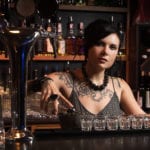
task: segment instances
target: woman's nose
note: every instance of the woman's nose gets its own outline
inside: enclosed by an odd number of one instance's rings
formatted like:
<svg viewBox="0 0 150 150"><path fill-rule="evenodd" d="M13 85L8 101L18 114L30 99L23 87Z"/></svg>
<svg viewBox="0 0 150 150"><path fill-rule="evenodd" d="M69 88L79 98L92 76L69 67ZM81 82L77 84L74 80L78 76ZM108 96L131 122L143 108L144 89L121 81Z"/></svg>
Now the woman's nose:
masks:
<svg viewBox="0 0 150 150"><path fill-rule="evenodd" d="M104 46L103 49L103 54L107 54L109 50L109 47L108 46Z"/></svg>

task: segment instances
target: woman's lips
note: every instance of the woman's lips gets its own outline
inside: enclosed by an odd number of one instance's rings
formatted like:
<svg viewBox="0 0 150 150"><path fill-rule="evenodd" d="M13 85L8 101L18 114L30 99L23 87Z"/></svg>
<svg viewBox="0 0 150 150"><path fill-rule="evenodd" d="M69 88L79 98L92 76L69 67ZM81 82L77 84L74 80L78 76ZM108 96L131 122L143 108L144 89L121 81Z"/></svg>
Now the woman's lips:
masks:
<svg viewBox="0 0 150 150"><path fill-rule="evenodd" d="M104 63L107 62L107 59L103 58L98 58L98 60L100 63Z"/></svg>

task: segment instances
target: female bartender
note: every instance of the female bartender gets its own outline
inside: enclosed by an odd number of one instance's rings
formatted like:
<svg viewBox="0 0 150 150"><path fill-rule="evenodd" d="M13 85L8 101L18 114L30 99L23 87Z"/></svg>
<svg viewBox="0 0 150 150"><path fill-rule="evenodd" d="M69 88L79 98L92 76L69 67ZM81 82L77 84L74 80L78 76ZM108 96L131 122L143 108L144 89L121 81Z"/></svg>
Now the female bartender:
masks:
<svg viewBox="0 0 150 150"><path fill-rule="evenodd" d="M75 108L76 111L79 112L92 115L101 115L99 116L106 115L108 116L113 115L119 115L124 113L127 114L146 114L139 106L136 101L134 97L131 89L125 80L117 77L111 76L107 74L107 70L113 65L116 60L116 56L117 56L120 44L120 39L118 30L108 22L104 20L98 19L87 26L85 30L85 61L82 67L78 69L67 72L56 72L49 74L47 74L42 82L42 104L43 104L49 101L49 98L56 98L54 102L55 106L55 114L59 113L58 112L58 107L59 101L63 101L68 108Z"/></svg>

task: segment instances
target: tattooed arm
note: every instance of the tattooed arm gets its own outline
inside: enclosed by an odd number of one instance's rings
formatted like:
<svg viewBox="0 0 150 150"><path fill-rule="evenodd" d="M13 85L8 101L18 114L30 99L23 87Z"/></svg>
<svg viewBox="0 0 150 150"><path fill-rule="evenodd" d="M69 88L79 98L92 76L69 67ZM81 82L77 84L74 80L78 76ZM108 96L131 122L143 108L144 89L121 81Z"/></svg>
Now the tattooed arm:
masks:
<svg viewBox="0 0 150 150"><path fill-rule="evenodd" d="M55 102L59 100L58 99L64 102L68 108L73 107L73 106L69 100L68 99L69 96L72 90L72 84L68 73L62 72L55 72L57 73L53 73L46 76L48 78L50 78L50 80L47 80L43 82L42 87L42 103L48 102L50 97L50 96L55 95L57 95L56 98ZM55 105L56 111L58 106L57 105L56 106ZM63 95L62 93L63 90ZM57 102L56 104L58 104Z"/></svg>

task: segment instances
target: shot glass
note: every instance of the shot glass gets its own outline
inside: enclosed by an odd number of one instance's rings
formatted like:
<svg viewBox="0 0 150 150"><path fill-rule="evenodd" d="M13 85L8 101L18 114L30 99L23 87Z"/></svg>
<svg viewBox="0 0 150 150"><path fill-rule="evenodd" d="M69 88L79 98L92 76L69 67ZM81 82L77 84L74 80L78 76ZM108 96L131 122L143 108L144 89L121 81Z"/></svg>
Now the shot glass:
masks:
<svg viewBox="0 0 150 150"><path fill-rule="evenodd" d="M5 133L4 124L3 120L0 120L0 149L4 149L5 147Z"/></svg>
<svg viewBox="0 0 150 150"><path fill-rule="evenodd" d="M107 117L106 123L107 125L107 129L110 130L118 130L118 116L109 116L111 117Z"/></svg>
<svg viewBox="0 0 150 150"><path fill-rule="evenodd" d="M144 116L143 121L144 130L145 129L150 129L150 116Z"/></svg>
<svg viewBox="0 0 150 150"><path fill-rule="evenodd" d="M11 96L9 92L4 92L2 95L2 116L5 117L10 117L11 107Z"/></svg>
<svg viewBox="0 0 150 150"><path fill-rule="evenodd" d="M143 127L143 116L139 116L141 115L137 116L132 116L131 119L131 125L132 129L142 129Z"/></svg>
<svg viewBox="0 0 150 150"><path fill-rule="evenodd" d="M81 115L80 118L81 130L84 131L91 131L93 126L93 117L89 115Z"/></svg>
<svg viewBox="0 0 150 150"><path fill-rule="evenodd" d="M95 131L101 131L106 129L106 117L104 116L100 117L96 117L93 121L93 127Z"/></svg>
<svg viewBox="0 0 150 150"><path fill-rule="evenodd" d="M119 116L119 128L122 130L129 130L131 126L131 121L130 116L126 116L122 115L124 116Z"/></svg>

